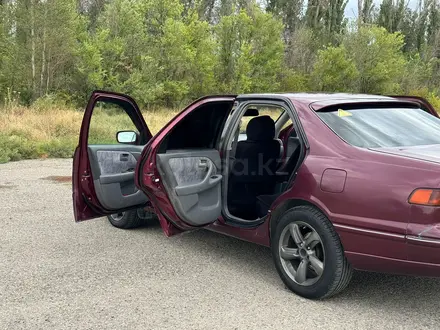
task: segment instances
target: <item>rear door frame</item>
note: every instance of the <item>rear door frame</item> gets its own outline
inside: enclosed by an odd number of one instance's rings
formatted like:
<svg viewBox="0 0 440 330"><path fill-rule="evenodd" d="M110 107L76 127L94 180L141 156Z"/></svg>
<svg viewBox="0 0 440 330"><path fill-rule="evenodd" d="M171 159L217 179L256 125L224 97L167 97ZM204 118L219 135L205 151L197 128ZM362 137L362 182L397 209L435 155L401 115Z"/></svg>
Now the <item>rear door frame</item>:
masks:
<svg viewBox="0 0 440 330"><path fill-rule="evenodd" d="M96 90L92 93L85 110L82 122L79 139L79 143L75 151L72 172L72 188L74 216L76 222L82 221L97 217L104 215L115 213L115 210L106 210L101 204L97 198L93 180L88 151L88 139L90 123L93 113L93 109L98 101L108 101L122 106L138 130L140 135L139 139L141 144L145 144L152 139L152 135L147 125L137 104L130 96L118 93Z"/></svg>
<svg viewBox="0 0 440 330"><path fill-rule="evenodd" d="M226 171L228 171L230 164L228 145L233 137L236 128L243 116L246 108L250 106L260 105L266 105L280 108L286 113L287 113L292 123L292 127L297 133L300 139L302 149L301 154L305 154L305 149L307 149L308 145L305 134L302 128L301 123L294 106L290 100L290 99L281 95L256 95L239 95L236 99L237 103L237 107L229 123L230 127L225 128L225 137L221 144L220 149L222 155L223 153L225 159L224 164ZM229 177L228 173L224 173L224 182L222 198L223 198L222 217L221 222L225 225L252 227L258 226L266 220L266 217L254 220L243 220L231 214L228 209L227 202L227 188ZM288 186L293 182L296 170L293 170L288 181ZM298 160L297 168L302 164L303 160Z"/></svg>

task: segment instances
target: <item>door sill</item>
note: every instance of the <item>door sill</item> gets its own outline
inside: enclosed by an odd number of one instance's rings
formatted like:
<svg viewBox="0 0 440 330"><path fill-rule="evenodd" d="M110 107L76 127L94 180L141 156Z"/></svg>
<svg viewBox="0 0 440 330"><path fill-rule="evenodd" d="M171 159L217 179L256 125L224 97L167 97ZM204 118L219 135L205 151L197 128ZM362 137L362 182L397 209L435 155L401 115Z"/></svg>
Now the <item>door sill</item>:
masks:
<svg viewBox="0 0 440 330"><path fill-rule="evenodd" d="M235 227L244 228L254 228L260 226L261 224L265 222L269 214L261 218L260 218L253 220L247 220L243 219L230 215L229 217L228 214L222 214L224 220L227 225Z"/></svg>

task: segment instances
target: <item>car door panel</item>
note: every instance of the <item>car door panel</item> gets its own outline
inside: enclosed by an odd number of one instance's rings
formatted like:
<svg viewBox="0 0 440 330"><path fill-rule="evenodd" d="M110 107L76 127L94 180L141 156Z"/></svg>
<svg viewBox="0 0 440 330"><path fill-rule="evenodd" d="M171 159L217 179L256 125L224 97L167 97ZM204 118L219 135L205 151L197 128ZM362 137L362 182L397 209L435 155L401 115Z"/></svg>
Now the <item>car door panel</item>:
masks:
<svg viewBox="0 0 440 330"><path fill-rule="evenodd" d="M136 166L137 160L135 153L140 154L143 148L142 146L125 146L121 147L120 145L92 145L88 147L89 155L93 170L93 165L96 164L99 166L99 171L101 175L114 174L126 172L130 170L134 170Z"/></svg>
<svg viewBox="0 0 440 330"><path fill-rule="evenodd" d="M124 209L132 206L145 204L148 200L144 193L135 187L134 176L134 172L137 161L135 155L140 155L144 146L98 145L88 146L89 159L91 166L93 181L97 198L101 204L105 209L112 210Z"/></svg>
<svg viewBox="0 0 440 330"><path fill-rule="evenodd" d="M135 185L135 170L145 144L150 140L152 136L139 108L134 100L129 96L113 92L99 91L93 91L84 113L79 139L79 143L74 155L72 179L72 192L75 221L83 221L118 212L141 207L147 203L147 198L143 192L139 191ZM136 128L139 137L135 144L117 144L116 138L115 145L89 145L89 133L92 116L97 103L108 105L108 108L119 107L129 117ZM105 111L105 106L100 109Z"/></svg>
<svg viewBox="0 0 440 330"><path fill-rule="evenodd" d="M221 215L221 187L222 175L220 174L221 164L219 152L213 148L204 150L184 151L175 150L157 155L157 159L158 169L165 188L168 194L178 216L187 223L193 226L200 226L205 225L214 221Z"/></svg>

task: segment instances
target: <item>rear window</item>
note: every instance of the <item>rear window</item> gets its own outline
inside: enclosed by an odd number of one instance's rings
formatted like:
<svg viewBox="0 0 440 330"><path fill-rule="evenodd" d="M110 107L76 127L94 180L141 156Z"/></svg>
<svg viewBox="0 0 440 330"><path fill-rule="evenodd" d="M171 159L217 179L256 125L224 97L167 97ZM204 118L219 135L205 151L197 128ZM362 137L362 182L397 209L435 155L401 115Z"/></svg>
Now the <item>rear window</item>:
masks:
<svg viewBox="0 0 440 330"><path fill-rule="evenodd" d="M324 122L329 127L341 138L350 144L359 147L367 148L398 147L440 144L440 119L418 108L377 108L341 109L325 112L317 112L317 114Z"/></svg>

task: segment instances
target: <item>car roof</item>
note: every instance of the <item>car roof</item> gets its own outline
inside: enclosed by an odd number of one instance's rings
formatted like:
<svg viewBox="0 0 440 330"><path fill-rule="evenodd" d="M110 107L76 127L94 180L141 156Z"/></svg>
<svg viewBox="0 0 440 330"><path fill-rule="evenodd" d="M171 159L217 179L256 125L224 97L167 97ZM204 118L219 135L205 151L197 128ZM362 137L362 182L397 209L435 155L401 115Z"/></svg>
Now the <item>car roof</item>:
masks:
<svg viewBox="0 0 440 330"><path fill-rule="evenodd" d="M316 111L324 107L341 104L363 103L370 102L402 102L402 100L387 96L366 94L335 93L271 93L266 94L247 94L239 95L236 99L263 98L271 97L276 98L284 97L289 99L295 103L301 103L310 107Z"/></svg>

